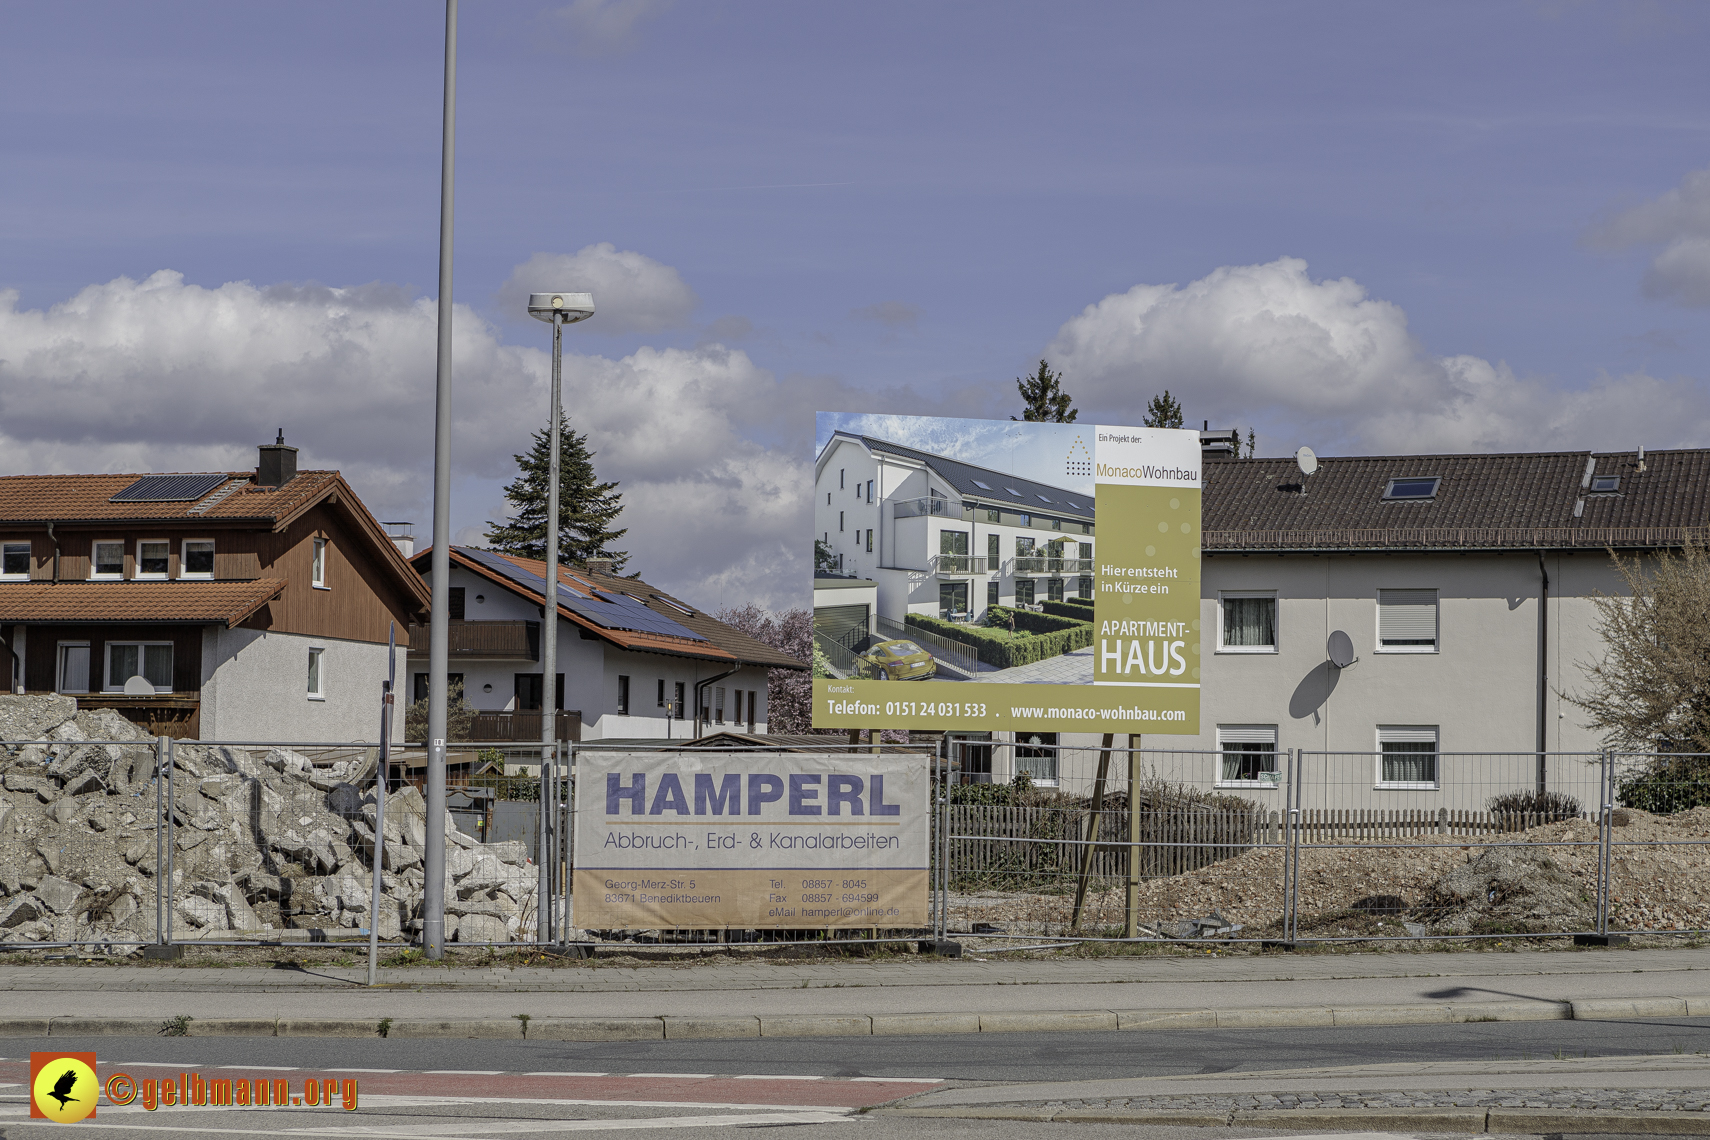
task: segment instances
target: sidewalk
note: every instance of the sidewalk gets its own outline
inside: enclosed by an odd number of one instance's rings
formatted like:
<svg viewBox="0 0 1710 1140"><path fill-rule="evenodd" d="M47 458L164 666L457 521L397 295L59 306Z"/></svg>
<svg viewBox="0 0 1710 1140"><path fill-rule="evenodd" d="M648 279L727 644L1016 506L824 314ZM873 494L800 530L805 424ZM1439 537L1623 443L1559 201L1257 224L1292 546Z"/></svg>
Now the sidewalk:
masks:
<svg viewBox="0 0 1710 1140"><path fill-rule="evenodd" d="M1631 951L1369 954L1218 958L804 962L746 961L640 967L590 966L541 969L383 969L380 988L367 988L365 970L71 966L0 967L0 1034L153 1033L166 1018L191 1017L191 1033L367 1036L386 1018L400 1036L524 1036L520 1014L529 1015L527 1037L564 1034L578 1040L817 1035L1410 1024L1467 1021L1710 1015L1710 954L1700 949Z"/></svg>

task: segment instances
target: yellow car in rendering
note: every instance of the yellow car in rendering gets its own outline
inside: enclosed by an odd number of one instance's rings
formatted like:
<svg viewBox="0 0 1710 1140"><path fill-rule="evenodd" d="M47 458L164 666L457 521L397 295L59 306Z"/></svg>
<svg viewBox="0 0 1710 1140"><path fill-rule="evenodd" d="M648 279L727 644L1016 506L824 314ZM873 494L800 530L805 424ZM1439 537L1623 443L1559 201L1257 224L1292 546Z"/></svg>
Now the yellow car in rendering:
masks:
<svg viewBox="0 0 1710 1140"><path fill-rule="evenodd" d="M873 645L861 658L875 679L898 680L919 680L932 677L936 671L936 662L932 655L910 640L890 640Z"/></svg>

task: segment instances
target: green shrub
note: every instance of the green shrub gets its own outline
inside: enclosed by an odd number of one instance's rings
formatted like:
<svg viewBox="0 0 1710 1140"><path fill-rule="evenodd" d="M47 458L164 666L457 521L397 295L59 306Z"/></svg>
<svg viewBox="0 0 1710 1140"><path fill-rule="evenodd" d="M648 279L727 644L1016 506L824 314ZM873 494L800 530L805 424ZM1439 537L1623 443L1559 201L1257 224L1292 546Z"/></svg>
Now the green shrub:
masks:
<svg viewBox="0 0 1710 1140"><path fill-rule="evenodd" d="M988 607L987 624L993 628L1004 629L1009 627L1010 619L1014 618L1014 629L1034 633L1051 633L1069 630L1089 624L1085 620L1075 617L1068 617L998 606Z"/></svg>
<svg viewBox="0 0 1710 1140"><path fill-rule="evenodd" d="M1007 630L990 629L954 623L924 615L910 613L905 623L974 647L979 660L1001 670L1057 656L1074 649L1092 645L1092 627L1090 623L1066 622L1069 627L1052 632L1010 634ZM1029 618L1059 622L1063 619L1022 612L1018 614L1018 629L1022 613Z"/></svg>
<svg viewBox="0 0 1710 1140"><path fill-rule="evenodd" d="M1042 603L1044 614L1090 622L1093 617L1093 601L1075 598L1062 601L1046 601Z"/></svg>
<svg viewBox="0 0 1710 1140"><path fill-rule="evenodd" d="M1672 756L1664 754L1653 757L1642 771L1618 780L1617 799L1621 805L1659 815L1675 813L1710 804L1710 756Z"/></svg>

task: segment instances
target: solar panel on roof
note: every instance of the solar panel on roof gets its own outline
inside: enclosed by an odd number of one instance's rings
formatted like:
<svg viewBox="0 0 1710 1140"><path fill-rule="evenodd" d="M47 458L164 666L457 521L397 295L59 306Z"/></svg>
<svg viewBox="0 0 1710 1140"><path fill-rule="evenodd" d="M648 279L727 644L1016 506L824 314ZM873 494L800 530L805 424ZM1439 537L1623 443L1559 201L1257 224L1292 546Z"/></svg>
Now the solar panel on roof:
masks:
<svg viewBox="0 0 1710 1140"><path fill-rule="evenodd" d="M708 639L665 616L654 612L638 601L623 594L608 595L596 590L592 598L582 596L560 582L557 588L557 603L603 628L654 633L704 642ZM547 579L491 552L467 548L458 548L466 556L537 594L545 596Z"/></svg>
<svg viewBox="0 0 1710 1140"><path fill-rule="evenodd" d="M173 474L143 476L110 498L109 502L176 502L196 500L227 481L230 476L223 474Z"/></svg>

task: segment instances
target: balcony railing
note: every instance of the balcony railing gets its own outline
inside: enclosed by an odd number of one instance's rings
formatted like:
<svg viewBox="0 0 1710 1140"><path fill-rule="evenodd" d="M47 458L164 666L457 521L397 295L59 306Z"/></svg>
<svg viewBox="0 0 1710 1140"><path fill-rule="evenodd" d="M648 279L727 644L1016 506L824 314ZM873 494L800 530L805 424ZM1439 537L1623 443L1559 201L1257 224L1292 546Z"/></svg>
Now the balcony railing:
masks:
<svg viewBox="0 0 1710 1140"><path fill-rule="evenodd" d="M542 714L539 710L526 711L500 712L477 711L467 735L471 740L487 742L521 741L540 741L542 733ZM580 742L582 722L580 711L562 710L556 714L555 740Z"/></svg>
<svg viewBox="0 0 1710 1140"><path fill-rule="evenodd" d="M969 575L982 575L988 572L989 560L987 556L948 554L940 554L932 558L933 573L940 575L964 576Z"/></svg>
<svg viewBox="0 0 1710 1140"><path fill-rule="evenodd" d="M1093 572L1094 560L1069 557L1053 557L1046 555L1035 555L1031 556L1018 556L1012 560L1011 573L1018 574L1037 574L1041 573L1062 574L1089 574Z"/></svg>
<svg viewBox="0 0 1710 1140"><path fill-rule="evenodd" d="M964 512L964 507L962 501L936 496L929 496L897 501L894 506L894 517L898 518L924 516L928 515L961 518Z"/></svg>
<svg viewBox="0 0 1710 1140"><path fill-rule="evenodd" d="M452 659L480 659L539 660L540 622L521 620L468 621L456 620L448 622L449 654ZM410 653L419 657L429 653L429 626L411 626L410 631Z"/></svg>

